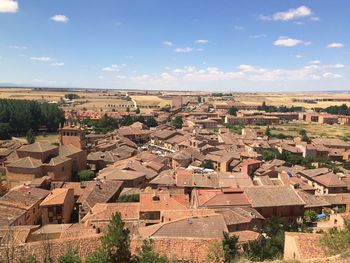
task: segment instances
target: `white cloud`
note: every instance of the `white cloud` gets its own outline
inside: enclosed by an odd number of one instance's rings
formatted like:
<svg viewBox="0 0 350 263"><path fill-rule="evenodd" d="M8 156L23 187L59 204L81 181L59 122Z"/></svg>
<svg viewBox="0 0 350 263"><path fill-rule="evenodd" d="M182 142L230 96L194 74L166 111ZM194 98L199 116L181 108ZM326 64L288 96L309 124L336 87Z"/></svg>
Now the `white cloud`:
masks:
<svg viewBox="0 0 350 263"><path fill-rule="evenodd" d="M194 42L197 44L207 44L209 41L205 39L199 39Z"/></svg>
<svg viewBox="0 0 350 263"><path fill-rule="evenodd" d="M312 43L310 42L305 42L301 40L290 38L284 37L280 37L280 38L275 41L274 41L273 45L277 46L281 46L290 47L302 44L306 45L310 45Z"/></svg>
<svg viewBox="0 0 350 263"><path fill-rule="evenodd" d="M163 41L162 44L167 46L171 46L174 44L170 41Z"/></svg>
<svg viewBox="0 0 350 263"><path fill-rule="evenodd" d="M121 79L126 79L126 76L122 75L116 75L115 78L118 79L123 80Z"/></svg>
<svg viewBox="0 0 350 263"><path fill-rule="evenodd" d="M194 49L190 47L187 47L183 48L178 48L174 49L174 52L179 53L186 53L194 51L192 50Z"/></svg>
<svg viewBox="0 0 350 263"><path fill-rule="evenodd" d="M27 49L27 47L25 46L21 46L14 45L10 46L10 48L15 49Z"/></svg>
<svg viewBox="0 0 350 263"><path fill-rule="evenodd" d="M302 55L299 54L295 55L295 57L299 59L305 57Z"/></svg>
<svg viewBox="0 0 350 263"><path fill-rule="evenodd" d="M44 56L42 57L30 57L30 60L45 62L49 62L54 60L50 57Z"/></svg>
<svg viewBox="0 0 350 263"><path fill-rule="evenodd" d="M103 76L99 75L101 76L96 77L101 80L104 79L104 76Z"/></svg>
<svg viewBox="0 0 350 263"><path fill-rule="evenodd" d="M239 25L235 25L234 28L235 29L239 31L243 31L244 29L244 27Z"/></svg>
<svg viewBox="0 0 350 263"><path fill-rule="evenodd" d="M56 22L65 23L66 23L70 20L69 19L67 16L59 14L59 15L52 16L50 19Z"/></svg>
<svg viewBox="0 0 350 263"><path fill-rule="evenodd" d="M267 37L267 35L265 34L258 34L254 35L251 35L250 38L254 38L255 39Z"/></svg>
<svg viewBox="0 0 350 263"><path fill-rule="evenodd" d="M320 18L316 16L314 16L310 17L310 20L313 21L319 21L320 19Z"/></svg>
<svg viewBox="0 0 350 263"><path fill-rule="evenodd" d="M126 67L126 64L116 65L118 64L112 64L111 66L105 67L101 69L102 71L109 72L115 72L120 70L121 68Z"/></svg>
<svg viewBox="0 0 350 263"><path fill-rule="evenodd" d="M332 64L326 65L323 67L328 68L332 68L337 69L346 67L345 66L345 65L338 63L336 64Z"/></svg>
<svg viewBox="0 0 350 263"><path fill-rule="evenodd" d="M334 42L329 44L328 43L327 48L341 48L345 46L341 43L335 42Z"/></svg>
<svg viewBox="0 0 350 263"><path fill-rule="evenodd" d="M308 62L310 63L308 64L318 64L322 63L318 60L313 60Z"/></svg>
<svg viewBox="0 0 350 263"><path fill-rule="evenodd" d="M265 15L260 16L260 19L265 20L273 20L277 21L278 20L287 21L294 20L300 18L307 17L312 15L312 13L311 9L305 6L301 6L299 7L294 9L290 9L286 11L282 12L278 12L273 14L274 15L267 16L263 16Z"/></svg>
<svg viewBox="0 0 350 263"><path fill-rule="evenodd" d="M327 79L334 79L341 78L343 77L339 74L335 74L330 72L325 72L322 76Z"/></svg>
<svg viewBox="0 0 350 263"><path fill-rule="evenodd" d="M18 12L18 2L15 0L0 0L0 13L14 13Z"/></svg>
<svg viewBox="0 0 350 263"><path fill-rule="evenodd" d="M64 63L62 62L57 62L49 64L52 66L59 67L64 66Z"/></svg>

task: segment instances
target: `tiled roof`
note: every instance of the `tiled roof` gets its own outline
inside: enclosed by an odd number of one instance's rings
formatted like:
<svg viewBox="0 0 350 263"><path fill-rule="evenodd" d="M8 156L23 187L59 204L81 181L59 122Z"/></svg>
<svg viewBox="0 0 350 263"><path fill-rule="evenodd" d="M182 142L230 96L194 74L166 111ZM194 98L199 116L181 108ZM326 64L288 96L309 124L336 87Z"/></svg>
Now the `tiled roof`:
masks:
<svg viewBox="0 0 350 263"><path fill-rule="evenodd" d="M14 161L7 165L9 167L26 168L38 168L42 166L43 164L40 160L32 158L33 157L26 157Z"/></svg>
<svg viewBox="0 0 350 263"><path fill-rule="evenodd" d="M67 196L69 193L69 191L72 191L71 194L73 194L73 191L68 188L55 188L57 189L53 189L48 196L44 199L40 205L41 206L61 205L63 205Z"/></svg>
<svg viewBox="0 0 350 263"><path fill-rule="evenodd" d="M249 187L245 189L246 194L248 195L249 199L252 203L252 207L256 208L261 207L271 207L286 206L301 205L299 206L305 205L305 203L290 186L260 186L258 187Z"/></svg>
<svg viewBox="0 0 350 263"><path fill-rule="evenodd" d="M220 207L241 206L252 206L246 194L242 190L236 189L231 189L233 190L228 189L224 191L225 190L219 189L199 189L201 190L196 190L197 194L197 202L198 206L203 207L211 207L216 208Z"/></svg>
<svg viewBox="0 0 350 263"><path fill-rule="evenodd" d="M139 232L142 236L155 237L174 237L197 238L223 238L223 232L228 232L225 222L222 215L211 215L213 216L196 217L192 217L155 225L148 227L139 228Z"/></svg>
<svg viewBox="0 0 350 263"><path fill-rule="evenodd" d="M35 143L23 146L19 149L17 150L19 151L34 152L38 152L40 153L45 152L58 148L58 146L53 145L49 143L41 142L35 142Z"/></svg>
<svg viewBox="0 0 350 263"><path fill-rule="evenodd" d="M34 188L26 186L18 186L20 187L13 188L6 194L2 197L0 199L0 204L9 205L14 207L18 207L24 209L28 209L32 206L34 205L41 200L43 200L49 193L49 191L42 189L38 188Z"/></svg>

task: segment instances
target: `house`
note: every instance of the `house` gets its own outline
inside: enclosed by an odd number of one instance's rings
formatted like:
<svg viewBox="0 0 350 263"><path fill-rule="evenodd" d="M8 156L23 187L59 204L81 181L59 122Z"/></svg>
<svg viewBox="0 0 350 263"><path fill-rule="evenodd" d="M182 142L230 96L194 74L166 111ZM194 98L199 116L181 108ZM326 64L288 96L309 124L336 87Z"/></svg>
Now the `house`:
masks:
<svg viewBox="0 0 350 263"><path fill-rule="evenodd" d="M294 219L300 216L303 216L305 203L298 195L295 190L288 186L258 186L254 187L250 187L243 189L252 205L251 206L257 210L260 214L266 218L277 216L282 217L288 219Z"/></svg>
<svg viewBox="0 0 350 263"><path fill-rule="evenodd" d="M326 257L326 251L322 245L320 241L323 234L309 233L285 232L284 258L284 260L295 260L299 261L314 260L320 259Z"/></svg>
<svg viewBox="0 0 350 263"><path fill-rule="evenodd" d="M168 210L178 210L189 209L190 203L189 196L185 194L181 193L172 193L168 190L164 190L152 189L148 187L143 190L141 190L140 195L140 220L144 221L147 225L162 222L162 215L163 211Z"/></svg>
<svg viewBox="0 0 350 263"><path fill-rule="evenodd" d="M262 161L257 160L253 159L247 159L242 162L241 169L242 173L246 174L250 176L261 166L262 162Z"/></svg>
<svg viewBox="0 0 350 263"><path fill-rule="evenodd" d="M40 207L42 211L42 225L49 224L65 224L70 223L71 219L71 215L74 207L74 190L67 188L56 188L51 191L49 195L41 202Z"/></svg>
<svg viewBox="0 0 350 263"><path fill-rule="evenodd" d="M34 188L27 186L22 185L11 189L10 191L0 198L0 219L1 225L15 226L18 225L33 225L41 223L41 209L40 204L49 193L49 191L42 189L38 188Z"/></svg>
<svg viewBox="0 0 350 263"><path fill-rule="evenodd" d="M194 207L205 208L220 209L218 208L244 207L251 207L251 203L246 193L242 189L228 188L223 188L221 189L194 189L192 196L192 200L191 202Z"/></svg>
<svg viewBox="0 0 350 263"><path fill-rule="evenodd" d="M123 182L119 181L96 180L98 181L92 181L84 182L81 188L84 188L82 193L76 202L79 206L79 219L81 220L91 209L95 204L100 203L106 203L115 202L119 196L122 190L123 186Z"/></svg>
<svg viewBox="0 0 350 263"><path fill-rule="evenodd" d="M70 181L73 175L86 167L86 152L72 145L73 144L58 146L52 145L48 143L36 142L32 144L23 146L15 151L17 157L6 166L6 172L8 183L10 188L24 183L28 183L37 178L48 176L54 181Z"/></svg>

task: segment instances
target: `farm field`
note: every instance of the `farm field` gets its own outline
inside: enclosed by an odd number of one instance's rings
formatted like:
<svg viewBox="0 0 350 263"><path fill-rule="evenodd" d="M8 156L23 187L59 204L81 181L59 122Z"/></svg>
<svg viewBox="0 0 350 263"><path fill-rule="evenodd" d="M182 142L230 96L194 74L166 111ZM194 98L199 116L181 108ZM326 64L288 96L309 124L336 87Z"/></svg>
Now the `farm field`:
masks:
<svg viewBox="0 0 350 263"><path fill-rule="evenodd" d="M301 99L302 98L350 98L350 93L318 93L314 93L267 93L269 94L264 93L250 94L239 94L235 95L238 101L248 104L257 105L261 105L265 101L267 105L281 106L279 105L292 106L301 106L307 108L305 109L310 109L316 107L320 107L324 108L333 105L341 105L346 102L322 101L316 103L312 103L294 102L293 99L297 98ZM350 101L345 103L350 107Z"/></svg>
<svg viewBox="0 0 350 263"><path fill-rule="evenodd" d="M298 121L292 122L270 126L272 134L276 134L281 133L294 136L298 136L300 129L305 129L310 137L319 137L338 138L348 140L350 140L350 126L344 125L337 125L339 124L332 125L313 123L309 123Z"/></svg>

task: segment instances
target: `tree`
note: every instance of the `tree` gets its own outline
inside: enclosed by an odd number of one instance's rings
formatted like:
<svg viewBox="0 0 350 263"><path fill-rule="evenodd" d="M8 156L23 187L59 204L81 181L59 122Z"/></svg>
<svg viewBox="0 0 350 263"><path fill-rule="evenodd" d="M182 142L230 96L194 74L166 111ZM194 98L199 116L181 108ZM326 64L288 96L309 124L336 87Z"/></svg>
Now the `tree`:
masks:
<svg viewBox="0 0 350 263"><path fill-rule="evenodd" d="M128 263L131 261L130 242L129 230L125 228L124 223L121 218L120 212L113 214L108 226L106 235L101 238L101 246L102 250L106 253L107 260L111 263Z"/></svg>
<svg viewBox="0 0 350 263"><path fill-rule="evenodd" d="M204 168L209 169L214 169L213 164L210 160L206 160L203 165Z"/></svg>
<svg viewBox="0 0 350 263"><path fill-rule="evenodd" d="M141 111L140 110L138 106L135 111L136 114L140 114Z"/></svg>
<svg viewBox="0 0 350 263"><path fill-rule="evenodd" d="M304 217L303 217L305 221L307 224L311 224L317 221L317 213L313 210L306 210L304 213Z"/></svg>
<svg viewBox="0 0 350 263"><path fill-rule="evenodd" d="M237 114L238 109L237 108L232 106L233 107L230 107L228 111L230 115L236 116Z"/></svg>
<svg viewBox="0 0 350 263"><path fill-rule="evenodd" d="M149 127L156 127L158 124L154 117L149 117L146 122L146 125Z"/></svg>
<svg viewBox="0 0 350 263"><path fill-rule="evenodd" d="M126 112L130 112L130 108L129 106L126 108Z"/></svg>
<svg viewBox="0 0 350 263"><path fill-rule="evenodd" d="M181 116L177 116L173 119L172 124L176 129L181 129L183 125L183 120Z"/></svg>
<svg viewBox="0 0 350 263"><path fill-rule="evenodd" d="M269 125L265 130L265 135L269 137L271 137L272 133L271 135L271 128L270 130Z"/></svg>
<svg viewBox="0 0 350 263"><path fill-rule="evenodd" d="M224 238L222 242L223 249L224 253L224 261L226 262L230 262L235 259L238 253L237 243L239 238L238 237L234 235L230 237L228 233L226 232L224 232Z"/></svg>
<svg viewBox="0 0 350 263"><path fill-rule="evenodd" d="M153 245L152 247L153 241L151 240L144 240L141 249L142 250L138 249L136 258L136 262L139 263L165 263L169 262L166 257L164 257L160 255L153 250Z"/></svg>
<svg viewBox="0 0 350 263"><path fill-rule="evenodd" d="M138 194L132 194L128 195L123 195L118 198L118 202L139 202L140 200L140 195Z"/></svg>
<svg viewBox="0 0 350 263"><path fill-rule="evenodd" d="M80 181L89 181L95 178L95 173L93 171L89 170L83 170L79 172L79 177Z"/></svg>
<svg viewBox="0 0 350 263"><path fill-rule="evenodd" d="M30 128L26 134L26 139L29 145L30 144L31 144L35 142L35 138L36 139L34 134L33 133L32 129L31 130Z"/></svg>
<svg viewBox="0 0 350 263"><path fill-rule="evenodd" d="M222 243L219 241L214 241L209 245L208 249L207 262L214 263L219 263L223 262L224 254Z"/></svg>
<svg viewBox="0 0 350 263"><path fill-rule="evenodd" d="M264 152L263 150L262 157L264 161L269 161L277 158L279 153L275 150L265 150Z"/></svg>
<svg viewBox="0 0 350 263"><path fill-rule="evenodd" d="M0 140L6 140L11 139L11 128L9 124L10 123L0 123Z"/></svg>
<svg viewBox="0 0 350 263"><path fill-rule="evenodd" d="M32 256L29 257L25 259L20 261L20 263L40 263Z"/></svg>
<svg viewBox="0 0 350 263"><path fill-rule="evenodd" d="M67 252L63 255L58 258L58 263L80 263L82 262L80 258L72 248L68 248Z"/></svg>
<svg viewBox="0 0 350 263"><path fill-rule="evenodd" d="M348 170L350 170L350 162L347 162L343 164L343 167Z"/></svg>
<svg viewBox="0 0 350 263"><path fill-rule="evenodd" d="M339 230L335 228L335 229L330 230L327 234L326 232L321 239L321 243L326 249L329 254L339 254L350 249L350 222L347 218L344 222L344 226L343 229Z"/></svg>
<svg viewBox="0 0 350 263"><path fill-rule="evenodd" d="M108 260L107 255L100 247L99 249L95 251L86 258L85 263L111 263Z"/></svg>
<svg viewBox="0 0 350 263"><path fill-rule="evenodd" d="M79 99L81 97L79 95L70 93L71 94L65 94L65 98L71 100L75 99Z"/></svg>

